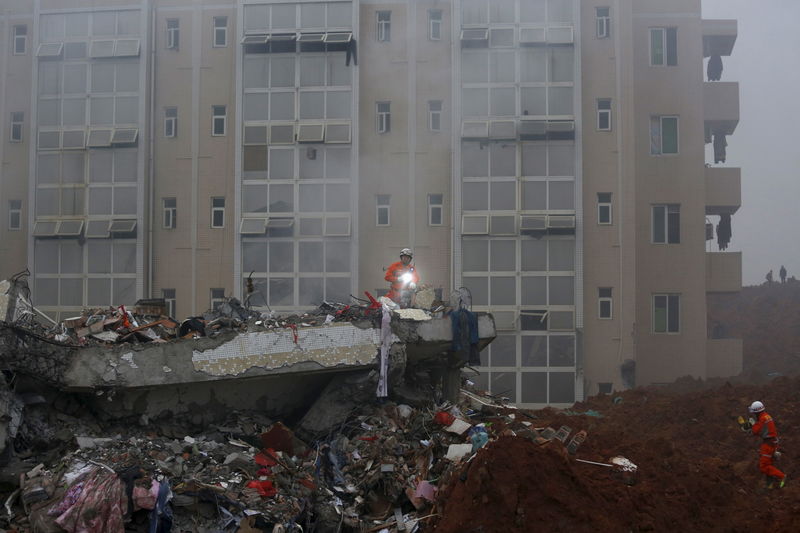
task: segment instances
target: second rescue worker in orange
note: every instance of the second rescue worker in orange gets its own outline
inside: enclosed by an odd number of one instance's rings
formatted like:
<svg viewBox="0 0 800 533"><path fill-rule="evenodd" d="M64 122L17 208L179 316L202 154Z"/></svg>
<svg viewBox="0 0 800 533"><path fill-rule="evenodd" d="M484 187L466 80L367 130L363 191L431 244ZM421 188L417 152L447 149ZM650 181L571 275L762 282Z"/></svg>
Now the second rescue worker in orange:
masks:
<svg viewBox="0 0 800 533"><path fill-rule="evenodd" d="M419 280L419 276L415 267L411 264L413 257L412 249L405 248L400 251L400 260L390 265L386 270L385 280L391 283L391 289L386 296L398 304L403 300L403 292L414 291Z"/></svg>

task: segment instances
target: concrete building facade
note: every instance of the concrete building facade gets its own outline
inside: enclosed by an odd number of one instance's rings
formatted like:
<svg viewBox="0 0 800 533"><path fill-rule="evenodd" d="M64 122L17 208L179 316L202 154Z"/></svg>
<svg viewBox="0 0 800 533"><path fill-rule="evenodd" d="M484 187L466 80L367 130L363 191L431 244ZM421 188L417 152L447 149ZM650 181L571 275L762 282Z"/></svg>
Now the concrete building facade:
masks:
<svg viewBox="0 0 800 533"><path fill-rule="evenodd" d="M730 55L736 38L736 22L702 20L699 0L669 2L618 0L292 0L9 0L0 7L0 249L1 277L30 268L34 303L53 319L75 314L85 307L130 304L144 297L164 297L174 317L195 316L231 295L262 309L291 312L384 290L383 269L408 245L423 279L447 297L459 288L476 310L493 312L499 336L482 355L478 384L523 406L568 405L588 395L690 375L703 378L737 373L741 367L741 341L706 332L706 293L741 289L741 254L710 251L715 222L721 250L729 241L731 215L740 207L740 171L723 165L725 138L738 124L738 84L719 80L722 56Z"/></svg>

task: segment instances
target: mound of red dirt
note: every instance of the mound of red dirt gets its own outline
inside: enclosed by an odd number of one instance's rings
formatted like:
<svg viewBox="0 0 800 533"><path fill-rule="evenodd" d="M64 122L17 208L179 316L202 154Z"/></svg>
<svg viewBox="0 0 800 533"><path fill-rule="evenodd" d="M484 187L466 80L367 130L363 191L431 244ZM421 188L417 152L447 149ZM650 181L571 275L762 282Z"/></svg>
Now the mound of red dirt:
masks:
<svg viewBox="0 0 800 533"><path fill-rule="evenodd" d="M559 441L541 446L522 436L503 436L490 443L450 479L441 481L438 532L619 531L761 531L800 532L800 378L780 377L763 386L729 384L686 393L686 383L675 392L668 387L640 389L620 393L616 404L611 396L595 397L574 407L573 411L595 410L603 416L572 415L550 409L535 412L534 426L567 427L588 430L588 437L575 456L568 455ZM747 414L747 406L755 399L762 400L778 424L783 455L778 466L789 475L785 489L764 491L764 480L757 468L759 439L739 430L735 417ZM576 462L575 457L603 463L620 454L639 466L635 485L626 485L609 468ZM522 434L524 429L516 421L507 426Z"/></svg>
<svg viewBox="0 0 800 533"><path fill-rule="evenodd" d="M738 293L708 295L708 315L709 337L731 337L743 339L743 376L753 379L772 374L793 375L800 373L800 281L745 287Z"/></svg>

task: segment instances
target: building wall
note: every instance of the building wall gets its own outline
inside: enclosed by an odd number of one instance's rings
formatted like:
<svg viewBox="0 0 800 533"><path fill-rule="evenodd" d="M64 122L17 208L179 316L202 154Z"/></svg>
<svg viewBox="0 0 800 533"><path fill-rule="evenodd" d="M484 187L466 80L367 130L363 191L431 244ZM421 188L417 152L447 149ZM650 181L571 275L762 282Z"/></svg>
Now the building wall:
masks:
<svg viewBox="0 0 800 533"><path fill-rule="evenodd" d="M32 40L33 16L28 3L21 0L14 0L0 5L0 80L0 135L0 276L4 279L26 268L28 220L30 205L28 198L28 148L32 138L31 117L31 57L36 51ZM24 53L13 54L13 26L24 26L27 34ZM11 142L11 113L22 112L23 118L21 142ZM10 201L20 202L19 229L11 229L10 224Z"/></svg>
<svg viewBox="0 0 800 533"><path fill-rule="evenodd" d="M422 282L441 290L444 301L460 286L470 290L474 309L494 312L499 338L483 354L477 383L524 406L563 405L602 390L669 381L684 374L705 377L709 367L705 329L707 273L704 231L706 200L703 127L702 30L699 0L614 0L430 0L294 2L187 0L35 0L9 0L0 9L0 273L4 278L29 266L35 302L52 316L76 313L85 306L131 304L139 297L174 297L176 318L199 314L213 305L211 294L247 298L246 281L252 274L255 290L248 303L264 310L301 311L319 303L387 289L383 270L404 247L413 247ZM91 102L108 97L131 101L124 127L138 129L136 144L52 150L37 145L37 132L109 129L115 126L96 122ZM40 57L39 43L92 41L99 38L140 39L138 56L103 58ZM680 243L654 243L653 205L680 206ZM678 117L678 154L652 154L652 117ZM676 65L651 65L651 28L676 28ZM657 332L654 295L680 295L676 332ZM34 222L83 220L82 236L33 236ZM112 37L95 33L90 23L121 12L135 28ZM84 99L84 121L54 124L52 106ZM314 34L353 35L358 53L347 62L349 44L310 44ZM557 217L575 217L576 229L533 231L526 224ZM99 222L135 221L135 231L91 238ZM84 199L73 214L45 208L65 191ZM292 48L251 43L289 32L303 38ZM11 54L13 25L27 24L26 53ZM597 99L611 100L611 130L597 128ZM9 142L11 112L23 111L22 143ZM611 224L598 224L599 193L611 193ZM523 31L555 30L549 43L521 43ZM597 38L597 8L609 7L610 36ZM9 200L21 200L21 230L9 230ZM612 317L599 317L599 288L611 289ZM390 131L378 132L378 102L390 103ZM225 106L225 134L212 135L214 106ZM212 199L224 199L223 228L212 228ZM85 89L65 91L63 82L77 71L85 72ZM226 17L226 43L215 47L215 17ZM389 220L378 222L377 199L389 194ZM167 108L177 108L177 132L166 136ZM165 198L175 202L174 228L165 224ZM389 34L379 39L378 13L389 13ZM179 45L170 47L168 21L178 20ZM437 128L432 128L430 102L440 102ZM302 136L309 130L321 124L324 139ZM130 85L122 91L103 85L114 79ZM497 135L495 126L513 127L513 136ZM288 140L272 127L293 127ZM52 171L55 158L73 165ZM573 39L564 41L564 28L574 28ZM70 18L60 30L50 23Z"/></svg>

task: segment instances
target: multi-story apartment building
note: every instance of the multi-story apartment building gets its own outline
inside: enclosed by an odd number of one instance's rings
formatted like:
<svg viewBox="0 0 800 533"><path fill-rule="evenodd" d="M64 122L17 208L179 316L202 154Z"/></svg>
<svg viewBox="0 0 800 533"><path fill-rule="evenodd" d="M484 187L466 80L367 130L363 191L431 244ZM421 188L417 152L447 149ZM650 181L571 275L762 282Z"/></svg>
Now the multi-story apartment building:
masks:
<svg viewBox="0 0 800 533"><path fill-rule="evenodd" d="M164 297L175 317L199 314L229 295L247 300L251 306L290 312L384 288L383 269L408 245L424 280L447 295L463 286L476 310L493 311L500 334L483 354L477 383L524 406L567 405L590 394L689 376L735 375L741 367L741 340L707 338L706 293L741 289L741 254L709 252L707 227L716 223L723 244L740 201L739 170L722 165L725 140L738 123L738 84L703 80L704 57L712 80L736 39L736 22L702 20L699 0L386 0L221 0L6 0L0 8L0 277L30 268L34 302L55 319L94 306L129 304L143 297ZM712 142L717 153L707 158L705 145Z"/></svg>

